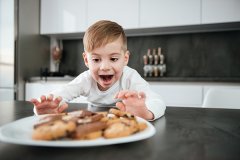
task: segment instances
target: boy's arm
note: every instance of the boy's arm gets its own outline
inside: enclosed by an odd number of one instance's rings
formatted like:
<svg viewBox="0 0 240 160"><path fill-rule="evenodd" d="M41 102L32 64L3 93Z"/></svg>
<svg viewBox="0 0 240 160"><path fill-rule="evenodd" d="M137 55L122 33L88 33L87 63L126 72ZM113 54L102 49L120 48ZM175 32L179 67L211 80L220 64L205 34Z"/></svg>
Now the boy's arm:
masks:
<svg viewBox="0 0 240 160"><path fill-rule="evenodd" d="M153 91L152 90L150 87L150 85L148 83L144 85L144 82L143 85L137 84L135 89L140 92L144 92L146 97L145 100L145 104L149 111L150 111L154 114L154 118L153 120L157 119L164 115L165 113L166 106L161 96Z"/></svg>
<svg viewBox="0 0 240 160"><path fill-rule="evenodd" d="M123 101L121 102L117 102L116 105L120 110L128 112L148 120L154 120L164 115L165 109L165 104L162 104L163 102L159 97L158 95L154 95L158 97L159 98L154 99L153 97L149 99L151 103L148 103L147 98L145 92L139 92L135 90L122 90L114 97Z"/></svg>
<svg viewBox="0 0 240 160"><path fill-rule="evenodd" d="M147 107L154 115L154 119L157 119L164 115L165 113L166 106L162 98L161 97L161 96L154 92L150 90L149 90L145 92L146 96L146 98L145 103Z"/></svg>
<svg viewBox="0 0 240 160"><path fill-rule="evenodd" d="M121 102L117 102L116 105L120 110L128 112L135 115L136 116L138 116L147 120L153 120L154 118L154 114L150 111L148 109L145 103L145 99L146 97L144 92L140 92L127 90L122 90L114 97L122 100Z"/></svg>
<svg viewBox="0 0 240 160"><path fill-rule="evenodd" d="M159 118L165 114L166 105L165 104L161 96L153 91L150 87L149 83L142 78L137 71L133 70L130 71L130 72L123 77L123 83L127 84L124 89L141 92L144 92L146 97L145 100L145 104L149 111L153 113L154 115L154 119L152 120Z"/></svg>
<svg viewBox="0 0 240 160"><path fill-rule="evenodd" d="M74 99L81 96L88 96L89 92L90 92L91 84L91 77L89 72L87 71L84 72L78 76L73 80L59 89L56 90L51 93L52 94L56 97L60 96L61 97L63 102L69 102Z"/></svg>

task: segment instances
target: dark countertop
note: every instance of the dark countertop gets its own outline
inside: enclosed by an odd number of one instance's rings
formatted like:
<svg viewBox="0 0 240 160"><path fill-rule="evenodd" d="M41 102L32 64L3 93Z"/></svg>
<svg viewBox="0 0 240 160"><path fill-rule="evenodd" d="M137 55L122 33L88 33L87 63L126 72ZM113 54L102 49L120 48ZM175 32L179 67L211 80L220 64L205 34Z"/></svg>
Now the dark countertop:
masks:
<svg viewBox="0 0 240 160"><path fill-rule="evenodd" d="M98 160L115 159L113 160L127 159L168 160L175 159L179 160L184 159L202 160L207 159L211 160L216 159L236 159L240 159L240 110L226 109L189 108L179 107L167 107L165 116L151 123L156 127L156 134L152 137L148 139L130 143L98 147L80 148L65 148L43 147L39 147L19 145L0 142L0 159L4 160L13 159L22 159L26 160L31 159L49 159L54 160L69 159L73 160L78 159L91 159ZM0 102L0 125L6 124L18 119L33 115L31 103L22 101L17 101L13 102ZM70 104L70 111L80 107L82 108L86 108L87 104Z"/></svg>

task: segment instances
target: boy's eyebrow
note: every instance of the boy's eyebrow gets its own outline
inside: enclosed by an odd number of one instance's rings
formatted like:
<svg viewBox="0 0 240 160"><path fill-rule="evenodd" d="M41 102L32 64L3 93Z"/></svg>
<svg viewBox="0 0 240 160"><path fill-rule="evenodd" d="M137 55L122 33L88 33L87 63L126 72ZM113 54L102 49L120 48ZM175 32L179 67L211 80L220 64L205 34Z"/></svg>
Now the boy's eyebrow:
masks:
<svg viewBox="0 0 240 160"><path fill-rule="evenodd" d="M101 55L96 53L91 53L91 55L95 55L96 56Z"/></svg>
<svg viewBox="0 0 240 160"><path fill-rule="evenodd" d="M111 56L116 55L121 55L121 53L112 53L110 54ZM91 55L96 56L98 56L102 54L94 53L91 53Z"/></svg>
<svg viewBox="0 0 240 160"><path fill-rule="evenodd" d="M121 55L121 53L112 53L109 55Z"/></svg>

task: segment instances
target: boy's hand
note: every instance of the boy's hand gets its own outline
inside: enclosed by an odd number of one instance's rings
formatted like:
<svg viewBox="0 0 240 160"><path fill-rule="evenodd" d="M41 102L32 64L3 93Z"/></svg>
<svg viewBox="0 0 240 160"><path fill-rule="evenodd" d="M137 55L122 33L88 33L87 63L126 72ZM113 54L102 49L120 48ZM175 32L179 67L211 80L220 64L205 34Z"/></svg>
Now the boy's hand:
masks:
<svg viewBox="0 0 240 160"><path fill-rule="evenodd" d="M144 92L131 91L127 90L122 90L124 91L121 91L117 94L116 94L115 98L120 99L123 101L121 102L117 102L116 105L120 110L125 111L137 116L141 117L145 119L150 120L154 118L153 114L147 108L145 102L146 96Z"/></svg>
<svg viewBox="0 0 240 160"><path fill-rule="evenodd" d="M50 95L46 97L47 96L42 95L40 99L42 100L40 101L36 100L38 99L33 99L30 101L34 104L37 114L47 114L60 113L67 109L68 108L68 104L66 103L64 103L59 106L59 105L62 100L61 96L54 99L52 94L50 94Z"/></svg>

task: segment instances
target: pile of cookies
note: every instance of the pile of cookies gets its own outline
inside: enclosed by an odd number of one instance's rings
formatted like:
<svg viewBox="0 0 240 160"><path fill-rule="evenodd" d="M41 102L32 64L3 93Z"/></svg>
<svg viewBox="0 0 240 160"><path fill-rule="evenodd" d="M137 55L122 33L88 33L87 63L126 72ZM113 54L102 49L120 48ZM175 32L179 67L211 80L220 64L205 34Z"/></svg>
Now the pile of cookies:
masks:
<svg viewBox="0 0 240 160"><path fill-rule="evenodd" d="M85 140L89 140L98 138L102 137L107 139L112 138L116 138L128 136L144 130L147 126L147 124L143 122L138 122L135 116L130 114L126 112L123 112L117 109L112 108L107 112L93 112L86 110L80 110L66 113L50 115L47 115L41 118L38 123L34 125L32 137L35 140L57 140L62 139Z"/></svg>

